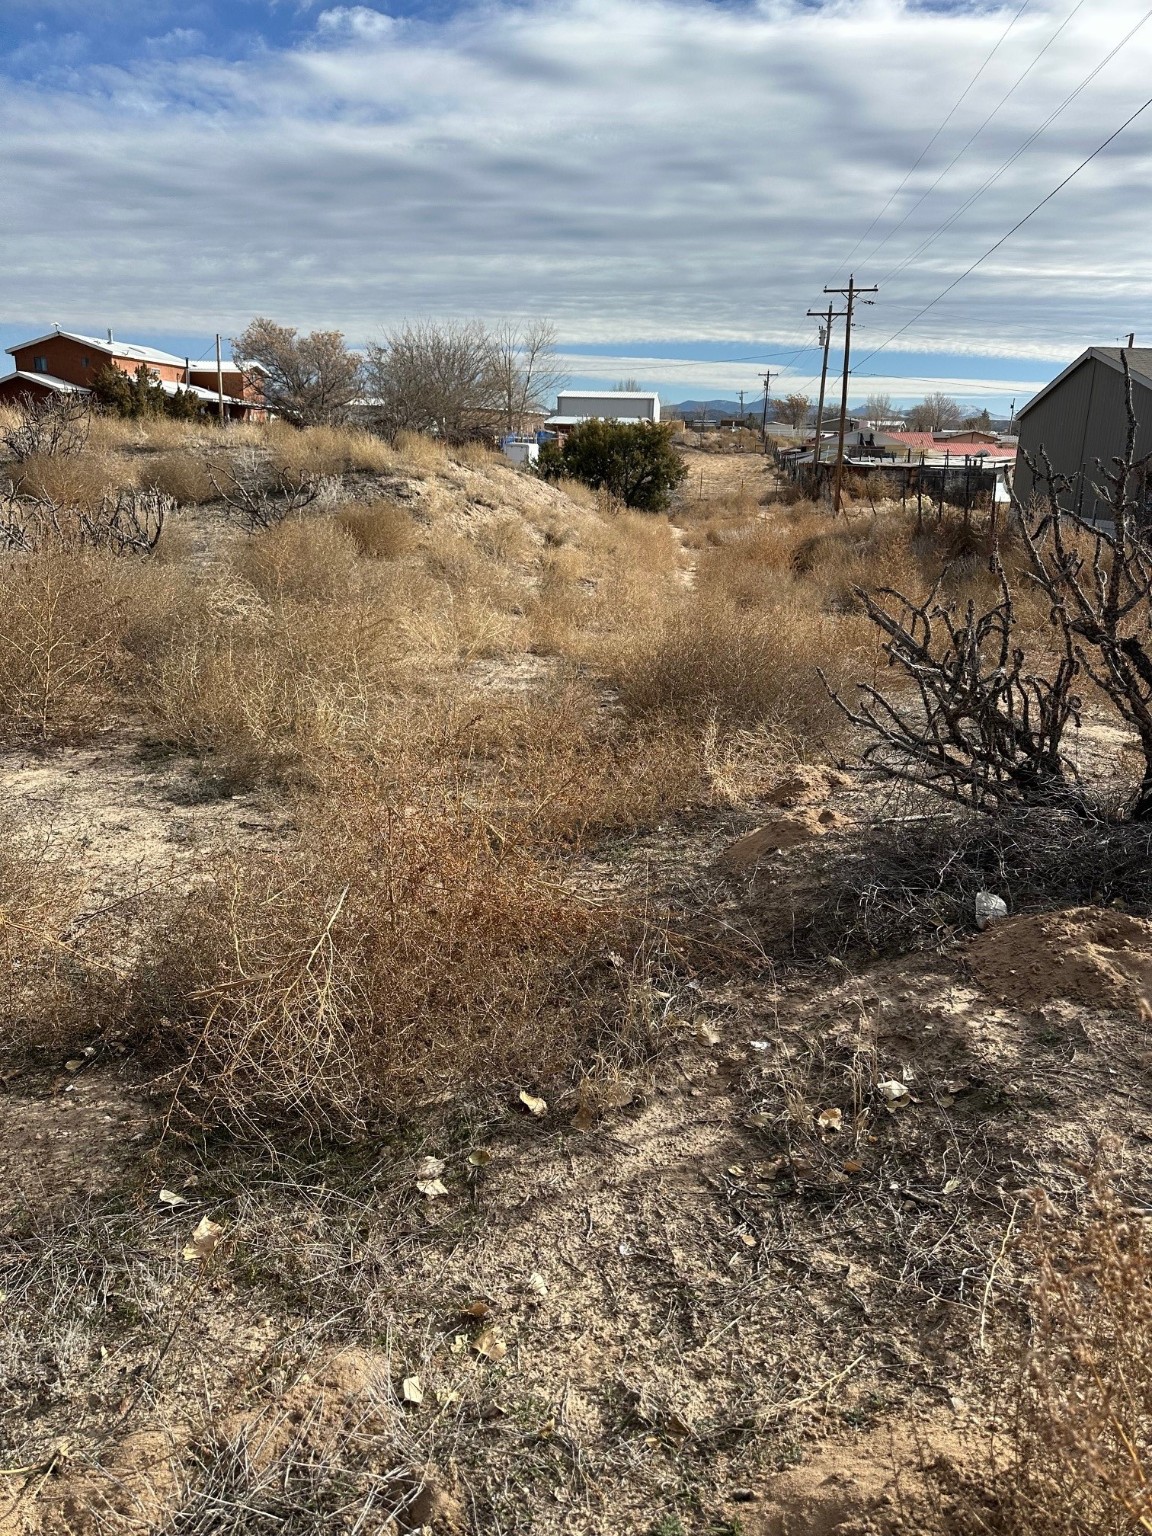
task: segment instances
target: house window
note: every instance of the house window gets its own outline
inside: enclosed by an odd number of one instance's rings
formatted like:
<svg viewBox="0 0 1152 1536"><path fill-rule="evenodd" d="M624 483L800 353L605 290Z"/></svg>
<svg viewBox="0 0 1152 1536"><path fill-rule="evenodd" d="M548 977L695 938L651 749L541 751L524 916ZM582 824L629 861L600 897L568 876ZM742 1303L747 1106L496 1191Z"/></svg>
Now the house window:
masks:
<svg viewBox="0 0 1152 1536"><path fill-rule="evenodd" d="M88 356L82 356L82 367L87 370L90 366L90 360Z"/></svg>
<svg viewBox="0 0 1152 1536"><path fill-rule="evenodd" d="M34 356L34 371L44 373L48 373L48 364L46 356Z"/></svg>

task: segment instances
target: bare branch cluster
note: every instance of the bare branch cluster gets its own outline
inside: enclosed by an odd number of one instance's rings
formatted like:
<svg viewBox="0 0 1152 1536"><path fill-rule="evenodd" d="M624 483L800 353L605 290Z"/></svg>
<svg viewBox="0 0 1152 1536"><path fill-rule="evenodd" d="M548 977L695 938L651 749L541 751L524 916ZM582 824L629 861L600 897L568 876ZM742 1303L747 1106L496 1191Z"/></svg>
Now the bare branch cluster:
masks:
<svg viewBox="0 0 1152 1536"><path fill-rule="evenodd" d="M70 393L55 396L43 401L26 401L15 424L5 429L0 437L9 458L22 462L34 456L49 456L80 453L85 446L90 433L92 412L88 395Z"/></svg>
<svg viewBox="0 0 1152 1536"><path fill-rule="evenodd" d="M158 545L166 520L177 504L172 497L154 489L129 488L104 495L97 509L70 506L49 497L22 498L10 489L0 496L0 549L28 553L45 548L100 550L119 556L151 554Z"/></svg>
<svg viewBox="0 0 1152 1536"><path fill-rule="evenodd" d="M247 531L255 531L273 526L298 513L317 499L324 487L324 477L306 472L273 468L255 450L249 449L233 457L214 462L207 471L217 496L225 504L226 514Z"/></svg>
<svg viewBox="0 0 1152 1536"><path fill-rule="evenodd" d="M1134 820L1152 819L1152 556L1147 540L1147 481L1152 455L1136 458L1137 425L1127 355L1123 354L1127 431L1124 453L1097 467L1103 482L1097 493L1111 508L1110 522L1090 522L1062 502L1071 484L1054 473L1045 453L1029 465L1045 494L1027 509L1016 500L1013 511L1028 558L1027 579L1044 594L1050 613L1044 665L1029 669L1024 646L1013 637L1018 624L1013 594L997 560L1001 600L982 612L970 601L962 613L939 597L939 585L921 605L892 590L856 593L883 636L888 660L914 688L914 700L862 683L856 709L837 699L851 720L872 738L863 757L888 776L919 784L981 811L1001 811L1011 806L1061 805L1087 816L1093 809L1063 745L1067 725L1081 721L1076 679L1086 677L1137 736L1143 759L1143 778L1126 812Z"/></svg>
<svg viewBox="0 0 1152 1536"><path fill-rule="evenodd" d="M362 388L360 357L349 349L340 331L316 331L306 335L259 316L230 344L251 392L260 397L283 418L299 426L332 425L347 422Z"/></svg>
<svg viewBox="0 0 1152 1536"><path fill-rule="evenodd" d="M1070 654L1062 658L1049 678L1028 672L1024 649L1014 642L1015 613L1011 591L998 562L1001 602L980 613L971 599L960 613L939 598L939 583L920 605L890 589L860 594L869 617L887 637L883 647L891 662L915 683L920 708L891 698L873 684L859 684L861 700L856 711L844 706L851 720L874 737L862 755L888 775L935 790L977 810L999 810L1010 804L1080 803L1074 770L1061 754L1060 744L1069 719L1079 720L1080 699L1072 691L1078 668Z"/></svg>
<svg viewBox="0 0 1152 1536"><path fill-rule="evenodd" d="M508 431L522 430L526 416L543 409L565 378L555 354L555 326L540 320L523 323L505 321L491 330L480 322L407 324L368 346L364 370L369 412L378 428L389 434L402 430L431 432L449 441L459 441L478 431L491 431L495 424Z"/></svg>

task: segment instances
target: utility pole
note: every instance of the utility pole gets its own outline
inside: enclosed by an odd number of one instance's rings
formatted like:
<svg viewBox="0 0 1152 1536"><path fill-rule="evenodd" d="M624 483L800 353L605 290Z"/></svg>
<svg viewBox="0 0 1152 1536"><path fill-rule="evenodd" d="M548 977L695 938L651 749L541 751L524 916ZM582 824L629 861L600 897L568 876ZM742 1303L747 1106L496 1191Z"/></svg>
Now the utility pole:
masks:
<svg viewBox="0 0 1152 1536"><path fill-rule="evenodd" d="M855 305L860 294L878 292L877 287L858 288L854 282L854 275L850 274L848 289L825 287L825 294L840 294L846 298L845 318L846 322L843 362L842 392L833 504L833 511L837 516L841 510L845 434L849 384L851 331ZM873 301L865 299L860 302L869 303Z"/></svg>
<svg viewBox="0 0 1152 1536"><path fill-rule="evenodd" d="M225 415L222 369L221 342L221 337L218 332L215 337L217 384L218 388L218 412L220 423L224 425Z"/></svg>
<svg viewBox="0 0 1152 1536"><path fill-rule="evenodd" d="M742 425L745 412L744 410L745 390L740 388L739 395L740 414Z"/></svg>
<svg viewBox="0 0 1152 1536"><path fill-rule="evenodd" d="M760 375L764 382L762 416L762 451L767 453L767 412L769 400L769 389L771 374L770 370Z"/></svg>
<svg viewBox="0 0 1152 1536"><path fill-rule="evenodd" d="M836 312L831 302L826 311L807 311L808 316L820 318L823 322L820 328L823 357L817 411L815 445L813 459L813 486L815 494L819 497L820 473L820 453L829 356L833 319L843 318L845 312Z"/></svg>

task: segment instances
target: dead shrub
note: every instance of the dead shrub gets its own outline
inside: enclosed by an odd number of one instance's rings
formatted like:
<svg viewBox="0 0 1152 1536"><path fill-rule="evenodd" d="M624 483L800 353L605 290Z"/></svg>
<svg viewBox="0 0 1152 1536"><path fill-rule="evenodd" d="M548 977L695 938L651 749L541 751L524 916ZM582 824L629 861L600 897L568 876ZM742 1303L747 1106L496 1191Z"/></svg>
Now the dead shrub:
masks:
<svg viewBox="0 0 1152 1536"><path fill-rule="evenodd" d="M725 727L752 726L770 722L811 748L834 740L840 732L839 712L824 690L816 667L844 678L855 671L869 638L866 622L822 615L801 599L751 611L726 598L689 594L652 633L631 635L606 658L606 671L625 709L636 717L660 712L701 723L713 717Z"/></svg>
<svg viewBox="0 0 1152 1536"><path fill-rule="evenodd" d="M272 471L286 482L293 484L307 478L329 478L356 472L387 472L395 467L395 454L382 439L368 432L349 427L321 426L298 429L282 423L273 423L265 435Z"/></svg>
<svg viewBox="0 0 1152 1536"><path fill-rule="evenodd" d="M64 455L33 455L14 467L13 479L20 495L46 500L60 507L95 511L106 497L133 488L137 483L137 468L121 456L93 451Z"/></svg>
<svg viewBox="0 0 1152 1536"><path fill-rule="evenodd" d="M204 454L186 449L176 449L158 454L142 467L139 476L141 487L157 490L173 498L180 505L195 505L212 501L217 495Z"/></svg>
<svg viewBox="0 0 1152 1536"><path fill-rule="evenodd" d="M370 559L393 560L409 552L413 545L414 528L411 516L406 508L395 502L382 499L367 503L351 503L341 508L335 513L334 522L353 539L360 555Z"/></svg>
<svg viewBox="0 0 1152 1536"><path fill-rule="evenodd" d="M330 600L347 591L355 571L357 558L356 541L332 519L289 520L255 534L238 548L233 557L236 569L263 597L271 599L288 597L303 601L321 602Z"/></svg>
<svg viewBox="0 0 1152 1536"><path fill-rule="evenodd" d="M31 555L11 558L0 567L0 733L10 739L44 742L77 739L104 723L114 703L113 679L123 624L123 589L113 557L45 549Z"/></svg>
<svg viewBox="0 0 1152 1536"><path fill-rule="evenodd" d="M88 441L92 419L91 405L87 396L65 393L7 411L0 421L0 442L6 450L6 456L21 462L34 458L81 453Z"/></svg>
<svg viewBox="0 0 1152 1536"><path fill-rule="evenodd" d="M343 797L299 806L300 842L290 853L230 855L218 859L168 923L149 958L150 1007L167 1018L159 1048L177 1058L171 1080L177 1101L201 1123L355 1132L377 1117L445 1099L484 1083L485 1089L544 1084L570 1065L589 1026L574 1006L578 972L605 926L604 916L566 891L559 874L453 799L410 795L381 804L369 786L347 783Z"/></svg>

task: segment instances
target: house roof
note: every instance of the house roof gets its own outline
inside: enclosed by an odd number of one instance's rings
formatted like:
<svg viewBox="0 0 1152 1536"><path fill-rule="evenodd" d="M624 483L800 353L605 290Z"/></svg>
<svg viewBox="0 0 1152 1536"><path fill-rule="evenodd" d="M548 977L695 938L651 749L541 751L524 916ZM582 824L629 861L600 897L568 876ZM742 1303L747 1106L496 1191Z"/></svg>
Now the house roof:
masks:
<svg viewBox="0 0 1152 1536"><path fill-rule="evenodd" d="M915 431L890 431L882 434L886 439L915 450L942 456L947 452L951 456L971 456L982 455L990 458L1015 457L1015 447L1010 448L1002 447L984 438L967 439Z"/></svg>
<svg viewBox="0 0 1152 1536"><path fill-rule="evenodd" d="M1126 352L1132 377L1146 387L1152 390L1152 348L1090 347L1082 353L1017 412L1017 421L1032 409L1054 389L1083 364L1090 359L1098 360L1118 372L1123 373L1122 354Z"/></svg>
<svg viewBox="0 0 1152 1536"><path fill-rule="evenodd" d="M6 349L9 354L61 337L71 340L107 355L132 361L183 368L188 365L186 358L155 348L90 336L58 329L52 332L15 345ZM215 372L215 362L200 361L190 364L192 373ZM235 371L241 366L234 361L225 360L222 365L227 371ZM256 371L267 372L258 363L243 365Z"/></svg>
<svg viewBox="0 0 1152 1536"><path fill-rule="evenodd" d="M659 399L659 393L655 391L635 391L567 389L559 392L557 396L558 400L569 398L592 398L610 400L641 400L650 401Z"/></svg>
<svg viewBox="0 0 1152 1536"><path fill-rule="evenodd" d="M90 391L82 386L66 381L45 373L22 370L16 370L12 373L0 378L0 384L7 383L10 379L18 378L37 384L62 393L75 393L86 394Z"/></svg>

